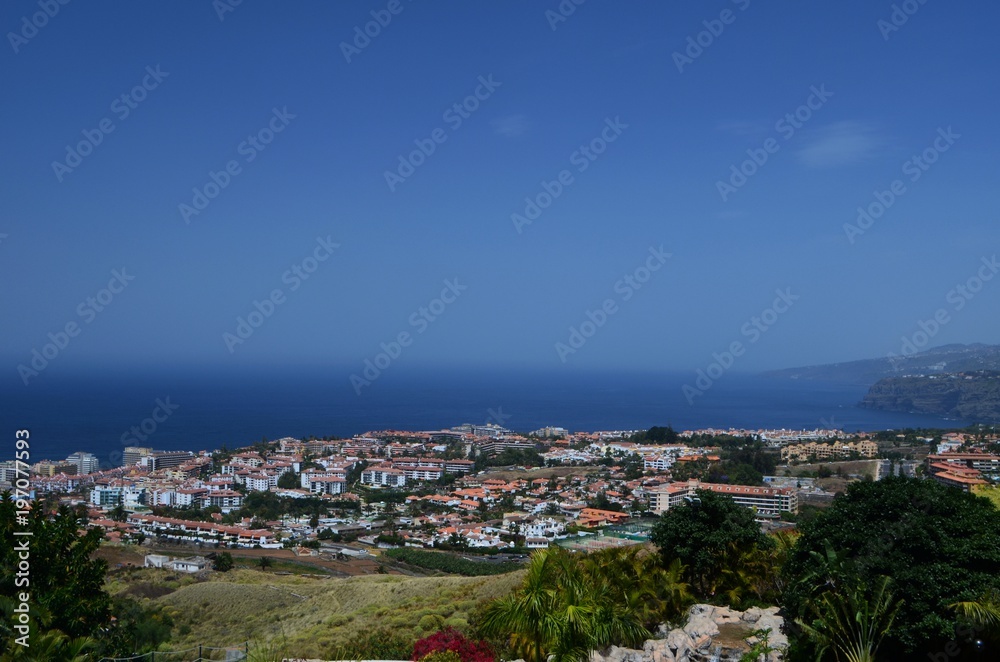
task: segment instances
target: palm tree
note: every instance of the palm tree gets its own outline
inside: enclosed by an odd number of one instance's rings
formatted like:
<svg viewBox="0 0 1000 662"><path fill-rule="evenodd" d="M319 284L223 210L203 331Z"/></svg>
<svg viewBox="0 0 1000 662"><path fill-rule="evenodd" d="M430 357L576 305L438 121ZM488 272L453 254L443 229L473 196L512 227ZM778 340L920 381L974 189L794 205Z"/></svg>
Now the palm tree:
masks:
<svg viewBox="0 0 1000 662"><path fill-rule="evenodd" d="M810 624L797 621L808 637L818 645L820 657L831 648L836 658L844 662L874 662L876 651L891 627L897 612L902 603L894 598L889 586L891 578L883 576L873 590L870 599L860 582L850 581L839 589L825 591L812 606L817 618Z"/></svg>
<svg viewBox="0 0 1000 662"><path fill-rule="evenodd" d="M959 601L948 606L970 621L977 627L985 630L995 635L1000 635L1000 591L993 590L977 600L971 601Z"/></svg>
<svg viewBox="0 0 1000 662"><path fill-rule="evenodd" d="M512 646L519 656L527 662L544 662L548 656L548 643L554 639L557 629L554 618L557 607L557 600L555 586L556 563L555 555L548 550L541 550L532 556L521 589L489 604L484 612L483 631L488 635L498 637L508 637Z"/></svg>
<svg viewBox="0 0 1000 662"><path fill-rule="evenodd" d="M654 629L659 623L678 618L693 600L688 585L681 580L686 567L676 558L667 569L663 567L659 556L642 547L635 546L606 550L586 557L584 562L595 585L607 584L609 588L615 588L621 597L620 601L633 611L648 630Z"/></svg>
<svg viewBox="0 0 1000 662"><path fill-rule="evenodd" d="M486 606L482 630L489 636L508 639L515 652L528 662L543 662L551 657L553 662L566 662L586 659L591 651L614 644L637 646L650 635L644 624L650 600L655 603L654 581L646 581L642 569L647 560L637 550L610 550L588 556L577 556L558 548L550 548L533 554L521 589Z"/></svg>
<svg viewBox="0 0 1000 662"><path fill-rule="evenodd" d="M262 556L258 561L259 566L262 571L266 571L268 568L272 567L273 563L270 558L266 556Z"/></svg>

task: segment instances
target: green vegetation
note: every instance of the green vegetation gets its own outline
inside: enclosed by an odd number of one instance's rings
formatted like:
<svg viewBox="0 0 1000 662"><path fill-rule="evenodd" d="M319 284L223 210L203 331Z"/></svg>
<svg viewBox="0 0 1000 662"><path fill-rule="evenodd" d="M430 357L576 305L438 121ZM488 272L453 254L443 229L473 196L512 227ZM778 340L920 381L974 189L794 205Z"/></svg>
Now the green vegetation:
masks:
<svg viewBox="0 0 1000 662"><path fill-rule="evenodd" d="M471 561L448 553L408 548L387 549L382 555L410 565L437 571L471 577L503 574L523 569L523 565L515 562L508 562L496 563Z"/></svg>
<svg viewBox="0 0 1000 662"><path fill-rule="evenodd" d="M120 596L137 596L147 610L156 610L173 620L173 636L163 649L179 650L209 642L218 645L239 645L248 640L262 642L255 647L280 649L288 657L331 659L408 659L415 641L448 625L471 634L476 614L490 600L511 592L521 580L524 571L488 577L403 577L395 575L374 575L344 579L309 577L261 572L257 563L248 563L246 568L237 567L226 573L212 573L206 577L173 574L166 570L139 568L115 571L109 581L109 589Z"/></svg>
<svg viewBox="0 0 1000 662"><path fill-rule="evenodd" d="M686 567L685 576L699 595L709 600L718 600L719 596L738 597L737 592L745 593L746 580L738 575L738 569L759 564L777 545L761 532L752 511L735 503L730 497L705 490L698 490L692 500L665 513L655 525L650 539L659 548L665 566L677 558Z"/></svg>
<svg viewBox="0 0 1000 662"><path fill-rule="evenodd" d="M78 660L151 650L171 636L172 620L158 608L146 608L125 595L114 599L103 588L108 565L105 561L93 558L103 536L100 528L81 531L86 509L72 510L64 506L52 510L47 502L35 501L26 516L28 524L18 523L15 530L17 503L6 492L0 496L0 536L6 543L0 550L0 660ZM20 609L21 593L30 594L27 641L16 627L15 615ZM15 531L31 531L31 536L17 537ZM18 644L18 639L31 646L27 648ZM26 569L18 568L21 562L27 563Z"/></svg>
<svg viewBox="0 0 1000 662"><path fill-rule="evenodd" d="M277 479L277 487L284 489L297 489L301 487L299 475L291 471L286 471Z"/></svg>
<svg viewBox="0 0 1000 662"><path fill-rule="evenodd" d="M630 436L626 441L643 444L675 444L679 442L679 436L672 427L668 425L667 427L654 426L644 431L638 432Z"/></svg>
<svg viewBox="0 0 1000 662"><path fill-rule="evenodd" d="M975 601L1000 589L1000 512L987 500L927 480L890 478L877 482L856 482L825 511L802 525L801 536L782 573L787 586L782 595L782 606L789 617L806 623L820 607L829 621L829 600L865 602L845 587L868 586L865 600L874 605L881 599L877 591L885 575L893 578L893 592L900 605L881 649L887 659L902 659L922 651L940 651L951 642L972 649L970 633L960 636L961 617L951 605L964 601Z"/></svg>
<svg viewBox="0 0 1000 662"><path fill-rule="evenodd" d="M810 605L814 618L808 623L798 620L798 624L817 649L818 659L831 651L838 660L842 659L846 662L875 662L875 654L883 640L890 631L902 602L895 599L889 587L891 578L882 576L871 590L862 585L856 575L845 579L835 590L826 590Z"/></svg>
<svg viewBox="0 0 1000 662"><path fill-rule="evenodd" d="M660 568L657 556L634 547L612 549L588 555L575 555L560 548L551 548L534 553L520 590L488 605L484 611L479 627L481 633L509 647L513 654L529 662L583 660L592 650L612 645L639 646L650 636L649 625L678 617L691 599L686 586L679 580L683 569L678 562L668 570Z"/></svg>
<svg viewBox="0 0 1000 662"><path fill-rule="evenodd" d="M491 467L519 466L530 467L540 467L545 465L545 461L536 450L506 448L501 452L495 455L489 456L481 454L476 457L474 467L474 471L481 471Z"/></svg>
<svg viewBox="0 0 1000 662"><path fill-rule="evenodd" d="M212 568L217 571L222 572L227 572L233 568L234 564L232 555L228 552L222 552L215 555L212 564Z"/></svg>
<svg viewBox="0 0 1000 662"><path fill-rule="evenodd" d="M722 448L719 462L702 459L675 464L671 471L673 479L679 481L697 479L708 482L747 485L762 485L764 475L774 475L779 458L778 453L765 447L762 442L749 438L739 438L727 436L701 437L696 444L692 439L692 445L718 446Z"/></svg>

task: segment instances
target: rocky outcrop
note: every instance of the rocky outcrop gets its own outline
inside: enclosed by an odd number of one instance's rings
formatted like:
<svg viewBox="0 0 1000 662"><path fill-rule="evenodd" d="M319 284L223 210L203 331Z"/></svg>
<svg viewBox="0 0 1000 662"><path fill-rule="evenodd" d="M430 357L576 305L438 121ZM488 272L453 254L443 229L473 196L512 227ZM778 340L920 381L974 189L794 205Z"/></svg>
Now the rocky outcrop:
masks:
<svg viewBox="0 0 1000 662"><path fill-rule="evenodd" d="M859 406L867 408L912 413L930 414L973 422L993 423L1000 420L1000 371L977 371L972 372L885 378L872 385Z"/></svg>
<svg viewBox="0 0 1000 662"><path fill-rule="evenodd" d="M606 650L592 653L590 662L727 662L739 660L757 640L751 636L754 631L769 630L768 639L769 645L778 649L768 655L767 662L780 662L788 645L787 639L782 630L785 621L779 614L777 606L765 609L751 608L744 612L705 604L691 606L687 621L683 627L669 630L662 626L658 631L659 638L647 640L641 650L613 646Z"/></svg>

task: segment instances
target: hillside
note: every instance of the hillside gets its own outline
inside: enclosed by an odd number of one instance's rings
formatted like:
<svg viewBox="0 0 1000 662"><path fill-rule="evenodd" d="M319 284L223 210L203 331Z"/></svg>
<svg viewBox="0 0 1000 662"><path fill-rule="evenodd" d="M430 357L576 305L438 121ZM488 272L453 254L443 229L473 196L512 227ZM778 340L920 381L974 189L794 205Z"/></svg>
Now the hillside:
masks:
<svg viewBox="0 0 1000 662"><path fill-rule="evenodd" d="M487 577L405 577L393 575L376 575L343 579L268 573L253 569L209 574L207 580L156 569L139 569L113 578L108 590L137 596L146 595L145 603L164 606L175 622L174 635L166 648L177 650L201 643L216 645L238 645L247 640L277 642L286 654L304 657L334 658L339 646L356 636L370 634L378 628L388 628L395 634L414 639L436 630L442 624L465 625L480 603L506 594L520 583L523 572Z"/></svg>
<svg viewBox="0 0 1000 662"><path fill-rule="evenodd" d="M839 381L870 385L882 379L907 375L928 375L986 370L1000 371L1000 345L970 344L943 346L905 356L887 357L769 371L763 374L771 377L810 380Z"/></svg>
<svg viewBox="0 0 1000 662"><path fill-rule="evenodd" d="M981 423L994 423L1000 421L1000 371L984 371L952 373L933 375L916 375L881 379L871 387L859 406L873 409L930 414Z"/></svg>

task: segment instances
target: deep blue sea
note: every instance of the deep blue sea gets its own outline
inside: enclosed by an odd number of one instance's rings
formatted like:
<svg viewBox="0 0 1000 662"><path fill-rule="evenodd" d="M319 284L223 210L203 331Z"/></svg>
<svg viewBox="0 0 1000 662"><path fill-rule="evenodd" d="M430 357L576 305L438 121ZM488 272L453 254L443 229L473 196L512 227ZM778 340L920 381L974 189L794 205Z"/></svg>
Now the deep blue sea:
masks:
<svg viewBox="0 0 1000 662"><path fill-rule="evenodd" d="M721 427L814 429L834 426L850 431L910 427L954 427L965 422L926 416L870 411L855 406L868 389L863 385L780 379L727 373L691 405L682 394L681 385L692 382L693 374L465 371L387 372L357 395L343 370L298 369L204 370L106 373L101 371L45 374L26 386L20 382L0 384L0 428L10 443L0 442L0 460L13 458L13 430L24 428L31 430L32 460L61 459L78 450L93 452L104 460L125 445L145 445L160 449L215 449L224 444L231 447L284 436L348 436L376 429L431 430L460 424L495 422L514 430L529 431L551 424L575 431L634 429L671 424L676 430ZM142 441L128 432L153 414L158 399L177 408Z"/></svg>

